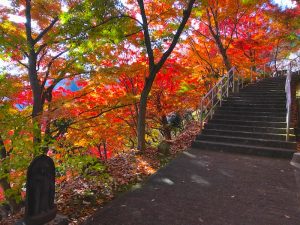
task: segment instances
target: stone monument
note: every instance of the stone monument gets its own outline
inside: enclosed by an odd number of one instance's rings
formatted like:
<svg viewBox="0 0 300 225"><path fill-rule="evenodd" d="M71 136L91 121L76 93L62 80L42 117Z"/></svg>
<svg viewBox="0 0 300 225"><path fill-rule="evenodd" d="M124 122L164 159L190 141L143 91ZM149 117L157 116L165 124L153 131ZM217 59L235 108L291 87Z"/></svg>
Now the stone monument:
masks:
<svg viewBox="0 0 300 225"><path fill-rule="evenodd" d="M25 214L25 218L16 224L37 225L42 225L47 223L51 221L56 217L57 209L56 205L54 204L55 190L55 168L53 160L49 157L45 155L42 155L35 158L31 163L28 169L27 174L26 193Z"/></svg>

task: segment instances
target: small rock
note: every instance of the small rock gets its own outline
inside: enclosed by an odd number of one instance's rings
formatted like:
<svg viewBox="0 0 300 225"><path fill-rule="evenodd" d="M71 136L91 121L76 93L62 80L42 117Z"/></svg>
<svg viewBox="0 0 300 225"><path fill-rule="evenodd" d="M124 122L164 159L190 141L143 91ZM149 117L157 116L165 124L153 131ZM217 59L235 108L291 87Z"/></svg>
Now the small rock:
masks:
<svg viewBox="0 0 300 225"><path fill-rule="evenodd" d="M165 140L163 140L158 146L158 150L160 154L161 152L161 154L166 156L169 155L170 155L170 150L171 144Z"/></svg>

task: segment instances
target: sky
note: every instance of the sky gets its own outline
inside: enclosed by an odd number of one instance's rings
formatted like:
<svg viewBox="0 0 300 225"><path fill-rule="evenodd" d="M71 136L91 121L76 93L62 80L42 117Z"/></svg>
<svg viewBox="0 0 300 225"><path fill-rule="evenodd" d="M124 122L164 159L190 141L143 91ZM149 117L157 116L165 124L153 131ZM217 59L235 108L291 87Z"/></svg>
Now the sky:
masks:
<svg viewBox="0 0 300 225"><path fill-rule="evenodd" d="M271 1L277 4L281 7L285 9L286 8L292 8L296 7L296 3L297 5L296 1L288 0L273 0Z"/></svg>

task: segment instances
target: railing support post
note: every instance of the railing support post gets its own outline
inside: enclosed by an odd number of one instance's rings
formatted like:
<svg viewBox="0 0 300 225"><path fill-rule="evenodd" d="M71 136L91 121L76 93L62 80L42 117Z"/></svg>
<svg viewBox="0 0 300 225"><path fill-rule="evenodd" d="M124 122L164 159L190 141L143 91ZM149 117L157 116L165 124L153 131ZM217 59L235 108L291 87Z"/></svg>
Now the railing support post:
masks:
<svg viewBox="0 0 300 225"><path fill-rule="evenodd" d="M286 141L289 141L290 127L290 121L291 103L291 89L290 85L291 81L291 71L292 73L291 66L291 62L289 67L286 79L285 87L286 97L286 106L287 110L286 121Z"/></svg>
<svg viewBox="0 0 300 225"><path fill-rule="evenodd" d="M214 100L214 88L212 91L211 102L210 118L212 119L213 114Z"/></svg>
<svg viewBox="0 0 300 225"><path fill-rule="evenodd" d="M220 106L222 106L222 102L223 92L223 80L221 80L220 86L221 84L220 95Z"/></svg>
<svg viewBox="0 0 300 225"><path fill-rule="evenodd" d="M227 97L229 97L229 80L230 78L228 73L227 80L227 88L226 86L227 92Z"/></svg>
<svg viewBox="0 0 300 225"><path fill-rule="evenodd" d="M233 69L232 74L232 79L233 87L232 91L234 94L235 90L235 74Z"/></svg>
<svg viewBox="0 0 300 225"><path fill-rule="evenodd" d="M200 132L201 132L203 128L203 124L201 123L203 123L202 119L203 107L203 100L202 98L200 105L199 119L200 121Z"/></svg>
<svg viewBox="0 0 300 225"><path fill-rule="evenodd" d="M222 76L221 80L220 80L211 88L207 94L203 96L200 102L200 105L197 111L199 110L199 114L198 114L200 125L200 133L203 129L203 124L208 120L206 119L212 118L214 113L214 109L218 104L222 105L223 101L223 99L222 98L226 96L229 97L229 93L230 85L233 85L232 89L233 93L235 91L234 70L234 66L233 68L229 70L225 76ZM238 92L239 90L240 79L238 76Z"/></svg>
<svg viewBox="0 0 300 225"><path fill-rule="evenodd" d="M244 77L242 76L241 80L242 78L242 87L243 89L244 81ZM244 74L244 73L243 72L243 74Z"/></svg>
<svg viewBox="0 0 300 225"><path fill-rule="evenodd" d="M286 121L287 121L286 134L286 141L289 141L290 125L290 114L289 109L288 109Z"/></svg>
<svg viewBox="0 0 300 225"><path fill-rule="evenodd" d="M238 94L239 93L240 87L240 77L241 76L237 75L238 80L237 89Z"/></svg>

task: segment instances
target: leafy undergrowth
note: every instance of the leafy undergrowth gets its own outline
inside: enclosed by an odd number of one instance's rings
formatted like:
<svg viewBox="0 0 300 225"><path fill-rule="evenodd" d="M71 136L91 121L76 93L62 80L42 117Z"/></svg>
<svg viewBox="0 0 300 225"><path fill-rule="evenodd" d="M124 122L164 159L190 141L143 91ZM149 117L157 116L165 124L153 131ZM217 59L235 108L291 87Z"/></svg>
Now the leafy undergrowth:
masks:
<svg viewBox="0 0 300 225"><path fill-rule="evenodd" d="M129 190L135 184L143 182L148 177L157 171L159 168L165 164L164 157L158 155L157 149L152 148L148 148L143 155L136 154L138 151L132 150L123 152L110 159L105 162L106 168L105 172L100 174L88 174L88 177L69 175L62 181L56 185L56 202L58 207L59 213L68 216L70 223L68 224L79 224L83 222L99 208L122 192ZM177 154L189 147L191 143L195 138L199 131L199 127L195 124L192 123L187 126L185 130L172 141L171 150L171 157L166 157L168 160L172 158ZM22 211L17 214L10 216L3 221L0 221L0 224L6 225L13 224L23 216L24 210L23 208Z"/></svg>

